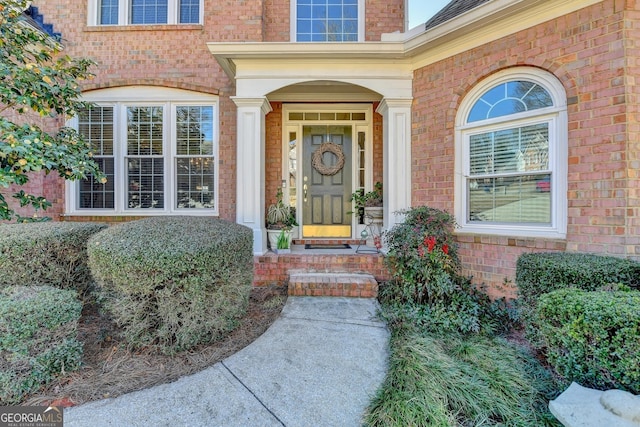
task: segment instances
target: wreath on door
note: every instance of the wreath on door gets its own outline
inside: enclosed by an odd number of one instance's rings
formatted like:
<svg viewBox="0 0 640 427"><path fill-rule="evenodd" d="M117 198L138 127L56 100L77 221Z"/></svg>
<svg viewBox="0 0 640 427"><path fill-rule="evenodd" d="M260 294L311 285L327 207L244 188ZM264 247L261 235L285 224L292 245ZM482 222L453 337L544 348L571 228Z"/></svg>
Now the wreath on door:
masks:
<svg viewBox="0 0 640 427"><path fill-rule="evenodd" d="M345 156L340 146L332 142L326 142L321 144L319 148L312 154L312 165L321 175L330 176L337 174L344 167L345 161ZM333 166L328 166L324 164L324 153L329 152L335 155L337 159Z"/></svg>

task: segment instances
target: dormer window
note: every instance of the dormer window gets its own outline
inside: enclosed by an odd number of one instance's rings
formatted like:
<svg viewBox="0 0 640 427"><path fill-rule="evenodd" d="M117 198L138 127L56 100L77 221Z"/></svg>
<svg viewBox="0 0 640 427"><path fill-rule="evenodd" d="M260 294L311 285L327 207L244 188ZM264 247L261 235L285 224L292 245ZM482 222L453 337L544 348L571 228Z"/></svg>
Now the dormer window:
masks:
<svg viewBox="0 0 640 427"><path fill-rule="evenodd" d="M298 42L357 42L363 40L364 28L364 0L297 0L292 2L292 39Z"/></svg>
<svg viewBox="0 0 640 427"><path fill-rule="evenodd" d="M89 25L128 25L163 24L200 24L202 20L202 0L89 0Z"/></svg>

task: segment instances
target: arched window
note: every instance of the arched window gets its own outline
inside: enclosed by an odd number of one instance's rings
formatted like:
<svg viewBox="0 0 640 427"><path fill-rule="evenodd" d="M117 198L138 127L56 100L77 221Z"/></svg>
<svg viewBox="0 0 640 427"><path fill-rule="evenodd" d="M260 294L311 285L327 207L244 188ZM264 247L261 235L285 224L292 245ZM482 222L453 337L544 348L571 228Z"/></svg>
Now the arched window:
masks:
<svg viewBox="0 0 640 427"><path fill-rule="evenodd" d="M465 98L457 115L456 131L456 216L463 232L523 236L565 237L566 233L567 147L566 95L560 82L551 74L535 68L519 67L500 72L477 85Z"/></svg>

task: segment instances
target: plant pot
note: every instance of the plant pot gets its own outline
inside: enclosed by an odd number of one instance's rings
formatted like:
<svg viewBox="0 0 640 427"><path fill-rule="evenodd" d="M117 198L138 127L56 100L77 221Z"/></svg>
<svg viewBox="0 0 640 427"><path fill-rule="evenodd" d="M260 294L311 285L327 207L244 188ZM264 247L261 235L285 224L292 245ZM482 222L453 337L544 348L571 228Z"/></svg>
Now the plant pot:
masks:
<svg viewBox="0 0 640 427"><path fill-rule="evenodd" d="M275 249L275 253L279 255L280 254L289 254L291 253L291 249L289 248L285 249Z"/></svg>
<svg viewBox="0 0 640 427"><path fill-rule="evenodd" d="M269 245L269 248L275 252L277 245L278 239L282 231L281 229L266 229L267 233ZM292 233L289 229L284 231L288 238L289 250L291 245L292 239Z"/></svg>
<svg viewBox="0 0 640 427"><path fill-rule="evenodd" d="M381 206L377 206L375 207L365 207L364 209L365 213L365 217L370 216L373 220L373 224L379 225L381 226L383 222L383 207ZM366 224L366 219L365 222Z"/></svg>

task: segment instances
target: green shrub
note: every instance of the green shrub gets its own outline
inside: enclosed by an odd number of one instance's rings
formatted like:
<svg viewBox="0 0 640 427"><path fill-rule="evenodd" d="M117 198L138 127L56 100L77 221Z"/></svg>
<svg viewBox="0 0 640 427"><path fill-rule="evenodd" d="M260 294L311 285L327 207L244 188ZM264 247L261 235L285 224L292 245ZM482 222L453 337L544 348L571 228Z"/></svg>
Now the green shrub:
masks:
<svg viewBox="0 0 640 427"><path fill-rule="evenodd" d="M114 320L122 329L123 336L133 348L156 346L165 354L192 348L197 345L214 341L235 327L238 319L245 313L253 278L252 231L246 227L218 219L199 217L159 217L145 219L115 226L101 232L90 239L88 246L89 264L98 286L98 297Z"/></svg>
<svg viewBox="0 0 640 427"><path fill-rule="evenodd" d="M42 223L10 224L0 225L0 287L16 285L48 285L64 289L74 289L83 294L92 282L91 274L87 265L87 257L86 244L90 236L105 228L105 224L61 222L46 222Z"/></svg>
<svg viewBox="0 0 640 427"><path fill-rule="evenodd" d="M575 381L583 385L602 389L619 388L636 394L640 394L640 293L633 291L608 292L604 291L587 292L576 289L565 289L552 292L541 297L533 317L533 325L540 330L539 334L541 341L538 346L545 349L548 360L562 377L570 381Z"/></svg>
<svg viewBox="0 0 640 427"><path fill-rule="evenodd" d="M541 295L558 289L569 288L575 288L592 291L615 284L621 283L629 286L636 287L640 285L640 263L622 258L580 253L528 253L520 256L517 262L516 283L519 293L519 297L526 304L535 303Z"/></svg>
<svg viewBox="0 0 640 427"><path fill-rule="evenodd" d="M77 299L75 291L58 289L47 286L15 286L0 289L0 404L9 405L18 403L27 394L35 391L50 381L58 374L75 370L80 366L82 355L82 345L76 339L78 322L83 304Z"/></svg>
<svg viewBox="0 0 640 427"><path fill-rule="evenodd" d="M453 236L455 218L447 212L421 205L401 212L405 217L404 222L396 225L384 235L388 248L388 255L385 259L393 278L380 286L380 301L389 307L387 311L391 316L385 320L392 322L411 322L433 331L479 332L484 329L492 329L489 313L497 314L499 310L491 305L490 299L467 278L459 274L460 264L457 254L457 245Z"/></svg>
<svg viewBox="0 0 640 427"><path fill-rule="evenodd" d="M637 287L640 283L640 263L621 258L581 253L528 253L520 256L517 262L516 273L516 284L518 288L519 295L517 303L520 319L524 326L527 338L535 344L539 340L537 328L531 325L531 320L540 296L558 289L575 288L591 291L600 289L615 288L620 284Z"/></svg>

